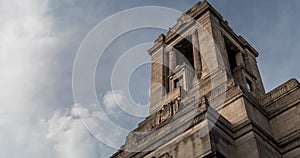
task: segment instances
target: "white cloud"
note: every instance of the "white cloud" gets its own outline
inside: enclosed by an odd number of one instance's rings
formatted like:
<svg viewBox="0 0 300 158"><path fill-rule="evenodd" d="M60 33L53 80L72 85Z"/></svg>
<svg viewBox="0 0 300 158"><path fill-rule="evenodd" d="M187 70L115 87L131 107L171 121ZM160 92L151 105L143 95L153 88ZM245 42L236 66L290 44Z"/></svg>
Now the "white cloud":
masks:
<svg viewBox="0 0 300 158"><path fill-rule="evenodd" d="M107 111L112 113L116 112L116 108L117 108L119 103L124 103L125 101L124 95L122 91L109 91L108 93L104 95L103 100L104 107L105 107Z"/></svg>
<svg viewBox="0 0 300 158"><path fill-rule="evenodd" d="M39 1L3 1L0 1L0 17L1 21L0 26L0 76L1 80L0 85L1 89L0 94L0 157L32 157L51 156L50 148L51 150L51 142L47 142L42 134L44 129L34 123L35 117L38 117L48 107L40 106L41 101L39 95L40 87L47 87L45 83L47 80L46 72L48 63L43 59L51 57L46 50L53 48L57 41L50 33L52 20L50 16L44 16L44 12L43 3Z"/></svg>
<svg viewBox="0 0 300 158"><path fill-rule="evenodd" d="M5 111L1 110L0 116L7 115L10 113L21 113L26 111L26 107L19 106L25 103L32 102L32 99L37 92L37 86L45 83L46 79L47 64L44 59L51 57L47 53L47 49L50 49L55 46L56 39L49 34L52 22L51 17L43 16L44 9L39 7L43 5L37 1L0 1L0 16L1 20L0 31L0 44L1 42L0 51L0 76L1 80L0 85L2 90L0 92L1 108L5 108Z"/></svg>
<svg viewBox="0 0 300 158"><path fill-rule="evenodd" d="M54 17L50 14L45 1L34 0L26 1L10 0L12 1L0 0L0 76L1 79L0 84L1 89L0 94L0 157L7 157L14 158L25 157L38 158L42 157L57 158L108 157L113 150L102 143L93 136L91 134L82 123L80 117L84 119L97 137L105 138L107 142L116 139L114 144L121 145L125 138L119 138L120 131L110 130L111 126L106 125L108 120L104 117L103 112L99 111L95 105L91 105L89 108L80 106L67 108L64 106L53 113L54 107L59 107L59 105L51 105L43 94L60 85L54 85L59 76L53 73L60 63L55 63L52 58L63 49L71 46L66 45L66 39L71 40L68 42L74 42L71 37L75 36L76 27L69 30L57 30ZM108 99L110 94L106 94L104 100L106 100L106 107L112 108L116 106L112 100Z"/></svg>
<svg viewBox="0 0 300 158"><path fill-rule="evenodd" d="M42 119L38 124L7 124L6 128L1 131L0 139L1 141L0 146L1 148L0 157L40 157L63 158L80 158L87 157L91 158L106 157L110 156L112 152L116 151L118 147L124 143L126 133L119 130L114 126L110 124L110 121L104 117L104 113L96 108L98 107L93 105L86 107L78 105L62 110L58 110L52 113L49 118ZM104 145L108 142L114 144L115 150ZM18 153L13 151L18 150Z"/></svg>
<svg viewBox="0 0 300 158"><path fill-rule="evenodd" d="M65 35L53 31L53 17L47 13L47 7L43 1L36 0L26 1L10 0L12 1L0 0L0 17L1 21L0 26L0 88L1 86L0 96L0 157L8 157L12 158L29 157L74 158L91 157L108 157L104 154L111 152L109 148L105 147L86 130L74 108L69 108L52 112L52 107L44 99L40 92L49 91L52 86L56 76L49 74L52 67L55 67L55 63L51 63L51 59L58 49L62 47L64 39L59 38ZM97 124L103 117L99 111L89 111L89 109L78 107L80 114L92 124ZM40 119L46 116L51 116L49 118Z"/></svg>
<svg viewBox="0 0 300 158"><path fill-rule="evenodd" d="M87 157L92 158L108 156L106 155L104 145L91 134L102 135L103 138L105 133L100 130L98 130L103 122L103 114L99 111L90 111L90 109L78 105L71 108L73 109L66 109L63 111L59 111L55 112L51 118L47 120L42 121L42 123L48 130L46 134L46 138L53 143L53 156L59 158L80 158ZM84 126L86 125L96 133L92 133ZM81 122L84 121L85 125ZM114 130L109 130L112 132Z"/></svg>

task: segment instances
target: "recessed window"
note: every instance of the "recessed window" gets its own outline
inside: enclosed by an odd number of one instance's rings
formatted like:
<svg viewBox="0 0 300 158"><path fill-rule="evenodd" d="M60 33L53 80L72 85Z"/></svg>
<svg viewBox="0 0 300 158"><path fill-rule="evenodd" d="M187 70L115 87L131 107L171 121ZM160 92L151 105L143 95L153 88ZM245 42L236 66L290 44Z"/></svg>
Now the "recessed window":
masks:
<svg viewBox="0 0 300 158"><path fill-rule="evenodd" d="M228 38L224 37L226 49L228 57L228 59L231 71L235 70L233 69L237 67L236 54L239 51L238 47L233 44L233 42L231 42Z"/></svg>
<svg viewBox="0 0 300 158"><path fill-rule="evenodd" d="M193 46L191 42L191 37L189 36L187 37L175 45L174 48L178 51L177 54L176 60L176 65L182 65L184 63L194 68L193 50Z"/></svg>
<svg viewBox="0 0 300 158"><path fill-rule="evenodd" d="M178 78L174 80L174 88L181 87L183 87L183 77L181 76L179 77Z"/></svg>
<svg viewBox="0 0 300 158"><path fill-rule="evenodd" d="M247 87L248 91L251 92L253 91L253 87L252 82L248 79L246 79Z"/></svg>

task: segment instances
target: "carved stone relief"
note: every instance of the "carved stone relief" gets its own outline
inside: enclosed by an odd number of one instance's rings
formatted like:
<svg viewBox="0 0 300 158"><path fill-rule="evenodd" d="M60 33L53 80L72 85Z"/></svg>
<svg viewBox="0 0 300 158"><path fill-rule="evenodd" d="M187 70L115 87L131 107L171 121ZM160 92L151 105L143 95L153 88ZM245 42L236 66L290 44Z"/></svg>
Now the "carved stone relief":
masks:
<svg viewBox="0 0 300 158"><path fill-rule="evenodd" d="M179 108L180 100L180 98L176 98L176 99L171 101L163 106L155 115L155 118L152 123L152 128L154 128L158 126L160 124L165 122L166 121L178 112Z"/></svg>

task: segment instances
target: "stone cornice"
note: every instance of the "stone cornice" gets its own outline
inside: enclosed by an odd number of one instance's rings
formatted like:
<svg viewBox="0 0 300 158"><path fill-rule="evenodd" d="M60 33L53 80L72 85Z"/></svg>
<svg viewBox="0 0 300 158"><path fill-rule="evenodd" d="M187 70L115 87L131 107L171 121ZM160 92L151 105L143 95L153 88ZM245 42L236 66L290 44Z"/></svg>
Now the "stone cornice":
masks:
<svg viewBox="0 0 300 158"><path fill-rule="evenodd" d="M190 9L183 14L178 20L176 24L168 31L166 35L162 34L159 36L157 40L155 40L154 46L148 50L148 51L151 56L151 52L155 51L159 46L159 45L164 43L168 44L169 43L179 36L178 34L183 34L192 27L193 27L194 23L195 22L180 23L180 18L187 15L188 16L196 20L204 14L208 12L209 12L213 15L218 18L219 22L224 30L232 37L245 49L249 49L251 53L253 53L256 58L259 54L244 38L240 35L235 34L228 24L229 23L225 20L224 20L220 13L213 8L207 1L203 1L205 2L200 2L195 5Z"/></svg>
<svg viewBox="0 0 300 158"><path fill-rule="evenodd" d="M296 89L299 89L300 87L300 85L298 81L294 78L293 78L279 86L267 93L263 99L261 101L262 105L265 107L269 106L271 104L277 100L283 97Z"/></svg>

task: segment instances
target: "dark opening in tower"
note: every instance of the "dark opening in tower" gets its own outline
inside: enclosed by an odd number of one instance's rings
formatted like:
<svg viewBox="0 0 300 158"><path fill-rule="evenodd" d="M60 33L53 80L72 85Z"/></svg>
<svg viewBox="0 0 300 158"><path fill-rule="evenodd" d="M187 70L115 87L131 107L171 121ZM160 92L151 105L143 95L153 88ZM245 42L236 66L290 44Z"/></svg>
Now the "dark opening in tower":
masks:
<svg viewBox="0 0 300 158"><path fill-rule="evenodd" d="M174 46L174 47L178 52L177 51L176 65L182 65L184 63L189 66L193 68L194 68L193 50L193 46L191 42L190 43L191 37L187 37L187 39L185 38Z"/></svg>
<svg viewBox="0 0 300 158"><path fill-rule="evenodd" d="M236 68L237 67L236 54L239 50L228 38L224 37L225 41L226 51L227 49L228 58L230 66L231 72L233 73L234 68Z"/></svg>

